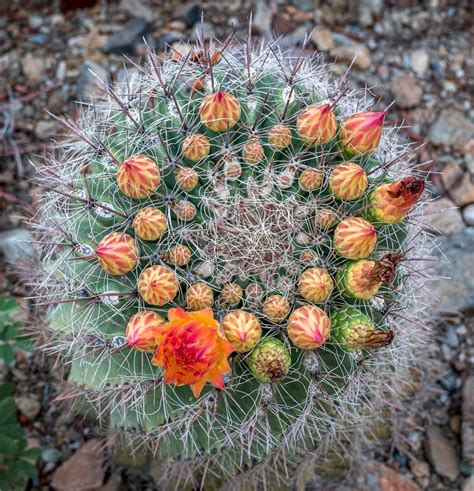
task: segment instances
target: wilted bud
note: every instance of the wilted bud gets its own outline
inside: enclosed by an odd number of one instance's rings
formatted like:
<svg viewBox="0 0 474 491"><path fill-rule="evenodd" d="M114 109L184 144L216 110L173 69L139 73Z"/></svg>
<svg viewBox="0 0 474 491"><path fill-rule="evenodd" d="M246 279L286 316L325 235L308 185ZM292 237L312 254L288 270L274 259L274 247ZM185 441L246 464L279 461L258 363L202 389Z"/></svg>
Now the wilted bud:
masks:
<svg viewBox="0 0 474 491"><path fill-rule="evenodd" d="M139 211L135 216L133 223L134 230L136 234L140 239L148 241L157 241L167 230L167 225L166 216L162 211L157 208L150 206Z"/></svg>
<svg viewBox="0 0 474 491"><path fill-rule="evenodd" d="M336 282L341 295L347 298L354 298L362 300L367 300L377 294L382 284L381 280L373 274L376 265L376 261L366 260L360 260L347 263L338 273Z"/></svg>
<svg viewBox="0 0 474 491"><path fill-rule="evenodd" d="M180 167L176 174L176 182L180 188L186 191L190 191L194 189L198 185L199 181L199 177L197 173L194 169L187 167Z"/></svg>
<svg viewBox="0 0 474 491"><path fill-rule="evenodd" d="M302 349L316 349L323 345L329 337L331 328L331 323L329 318L323 310L313 305L306 305L297 309L290 315L287 329L289 338L294 345Z"/></svg>
<svg viewBox="0 0 474 491"><path fill-rule="evenodd" d="M329 186L332 194L339 199L349 201L355 200L363 196L368 186L368 180L367 175L363 168L354 163L349 162L345 162L335 166L331 173L329 180Z"/></svg>
<svg viewBox="0 0 474 491"><path fill-rule="evenodd" d="M204 283L197 283L190 286L186 292L186 305L188 309L193 310L200 310L206 308L211 307L214 298L212 289Z"/></svg>
<svg viewBox="0 0 474 491"><path fill-rule="evenodd" d="M139 277L138 284L138 291L141 297L150 305L162 306L172 301L178 293L179 283L175 274L169 269L160 265L154 265L143 270Z"/></svg>
<svg viewBox="0 0 474 491"><path fill-rule="evenodd" d="M245 162L249 164L254 165L260 162L265 156L263 147L260 143L256 137L252 137L248 143L244 146L242 155Z"/></svg>
<svg viewBox="0 0 474 491"><path fill-rule="evenodd" d="M299 292L302 297L311 302L316 303L324 303L330 296L334 287L333 280L327 271L321 268L314 267L308 269L302 273L299 279Z"/></svg>
<svg viewBox="0 0 474 491"><path fill-rule="evenodd" d="M142 155L137 155L127 158L120 166L117 175L117 183L119 188L122 193L131 198L142 199L149 197L155 192L161 181L160 170L155 161L149 157Z"/></svg>
<svg viewBox="0 0 474 491"><path fill-rule="evenodd" d="M385 114L384 112L364 112L347 117L343 122L341 126L340 135L342 144L346 152L350 155L359 155L369 153L376 149L379 144L382 132Z"/></svg>
<svg viewBox="0 0 474 491"><path fill-rule="evenodd" d="M408 177L393 183L383 184L374 189L369 198L369 207L367 214L370 218L377 222L385 224L391 224L398 223L403 220L413 206L419 199L425 188L425 184L424 180L413 177Z"/></svg>
<svg viewBox="0 0 474 491"><path fill-rule="evenodd" d="M236 352L245 352L249 351L257 344L261 337L261 325L257 318L252 314L243 310L236 310L227 314L222 321L222 328L227 338L233 345Z"/></svg>
<svg viewBox="0 0 474 491"><path fill-rule="evenodd" d="M251 353L247 359L248 365L257 380L264 383L274 383L279 381L287 375L291 366L291 356L289 351L281 341L273 337L268 337L261 340Z"/></svg>
<svg viewBox="0 0 474 491"><path fill-rule="evenodd" d="M275 323L280 323L286 318L290 311L290 304L287 298L279 294L275 294L268 297L263 304L262 311L266 318Z"/></svg>
<svg viewBox="0 0 474 491"><path fill-rule="evenodd" d="M140 351L149 352L154 352L157 347L156 339L158 335L159 327L166 322L159 314L149 310L145 310L134 315L129 320L126 330L126 335L129 346Z"/></svg>
<svg viewBox="0 0 474 491"><path fill-rule="evenodd" d="M135 240L129 235L125 233L113 232L104 237L99 243L95 251L100 265L109 275L121 275L126 274L134 269L138 262L139 253Z"/></svg>
<svg viewBox="0 0 474 491"><path fill-rule="evenodd" d="M337 127L336 119L329 104L316 104L304 108L298 117L296 123L297 127L297 131L302 140L310 146L326 144L335 136Z"/></svg>
<svg viewBox="0 0 474 491"><path fill-rule="evenodd" d="M210 150L210 144L207 136L197 133L187 135L182 145L183 152L183 156L192 161L197 162L204 158L209 154Z"/></svg>
<svg viewBox="0 0 474 491"><path fill-rule="evenodd" d="M285 124L277 124L272 127L269 131L268 136L268 142L273 148L281 150L289 146L292 140L292 136L290 128Z"/></svg>
<svg viewBox="0 0 474 491"><path fill-rule="evenodd" d="M372 253L376 246L377 240L377 235L375 227L370 223L359 217L348 217L340 222L336 228L334 234L334 246L337 252L343 257L351 259L360 259L368 257Z"/></svg>
<svg viewBox="0 0 474 491"><path fill-rule="evenodd" d="M314 191L320 188L323 182L324 176L323 172L321 170L312 168L307 168L309 169L304 169L301 173L299 177L299 182L300 188L304 191L309 192Z"/></svg>
<svg viewBox="0 0 474 491"><path fill-rule="evenodd" d="M185 245L179 244L175 244L177 245L172 246L168 251L163 254L163 257L166 262L175 266L182 267L186 265L190 262L192 255L191 250Z"/></svg>
<svg viewBox="0 0 474 491"><path fill-rule="evenodd" d="M239 101L231 94L220 91L206 96L201 104L199 112L201 122L208 128L215 132L224 132L236 125L240 118L241 110Z"/></svg>

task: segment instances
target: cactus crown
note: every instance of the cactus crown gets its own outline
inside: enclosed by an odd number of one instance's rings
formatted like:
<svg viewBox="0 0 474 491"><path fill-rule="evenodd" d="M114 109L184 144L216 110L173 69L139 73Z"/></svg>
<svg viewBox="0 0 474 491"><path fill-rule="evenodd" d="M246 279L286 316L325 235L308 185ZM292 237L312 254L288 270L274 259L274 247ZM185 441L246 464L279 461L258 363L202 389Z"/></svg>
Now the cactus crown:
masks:
<svg viewBox="0 0 474 491"><path fill-rule="evenodd" d="M418 231L403 220L423 189L423 180L395 186L408 170L407 155L390 130L382 129L384 114L370 112L367 92L349 92L343 82L331 83L326 66L318 60L281 52L275 44L257 49L249 44L231 48L230 40L218 49L200 43L187 53L174 51L162 61L151 52L148 66L127 73L116 87L104 86L104 97L85 110L80 122L63 121L74 135L64 143L61 155L42 168L41 183L46 191L36 229L43 242L39 280L43 303L48 305L49 352L62 354L70 366L68 381L74 392L92 402L102 418L133 446L149 449L167 465L164 477L188 464L189 477L204 480L220 473L229 477L246 469L255 478L301 460L309 450L326 453L336 435L361 427L385 389L405 367L412 329L398 313L416 300L410 281L413 269L404 268L407 250ZM387 253L399 259L387 266Z"/></svg>

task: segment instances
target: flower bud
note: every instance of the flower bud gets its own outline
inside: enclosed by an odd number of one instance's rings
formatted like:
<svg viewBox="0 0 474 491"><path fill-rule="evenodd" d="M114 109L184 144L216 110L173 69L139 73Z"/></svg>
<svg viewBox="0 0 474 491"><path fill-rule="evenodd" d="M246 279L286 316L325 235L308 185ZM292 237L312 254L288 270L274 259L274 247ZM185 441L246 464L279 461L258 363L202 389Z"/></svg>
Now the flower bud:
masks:
<svg viewBox="0 0 474 491"><path fill-rule="evenodd" d="M168 251L163 254L163 258L166 262L175 266L181 267L185 266L190 262L192 255L191 250L186 245L178 244L171 247Z"/></svg>
<svg viewBox="0 0 474 491"><path fill-rule="evenodd" d="M194 162L198 162L204 158L209 154L210 150L210 144L208 138L202 134L194 133L187 136L183 142L182 146L183 152L183 156L190 160Z"/></svg>
<svg viewBox="0 0 474 491"><path fill-rule="evenodd" d="M206 308L211 307L214 299L212 290L209 286L204 283L197 283L189 286L186 292L186 305L188 309L193 310L200 310Z"/></svg>
<svg viewBox="0 0 474 491"><path fill-rule="evenodd" d="M138 291L140 296L150 305L162 306L172 301L177 295L179 287L179 283L174 273L169 269L160 265L154 265L143 270L139 277L138 284Z"/></svg>
<svg viewBox="0 0 474 491"><path fill-rule="evenodd" d="M208 128L215 132L224 132L236 125L240 118L241 110L239 101L231 94L220 91L206 96L201 104L199 112L201 122Z"/></svg>
<svg viewBox="0 0 474 491"><path fill-rule="evenodd" d="M129 235L125 233L113 232L104 237L99 243L95 251L100 265L109 275L123 275L133 270L137 266L139 254L138 248L134 239Z"/></svg>
<svg viewBox="0 0 474 491"><path fill-rule="evenodd" d="M348 162L344 162L334 167L329 178L329 185L331 193L337 198L342 200L351 201L361 198L364 194L368 186L368 180L367 175L363 168L354 163Z"/></svg>
<svg viewBox="0 0 474 491"><path fill-rule="evenodd" d="M133 223L134 230L136 234L140 239L148 241L157 241L167 230L167 225L166 216L162 211L157 208L151 206L146 208L141 209L135 216Z"/></svg>
<svg viewBox="0 0 474 491"><path fill-rule="evenodd" d="M149 197L154 193L161 182L160 169L154 160L149 157L142 155L137 155L127 158L120 166L117 175L117 183L119 188L122 193L131 198L142 199Z"/></svg>
<svg viewBox="0 0 474 491"><path fill-rule="evenodd" d="M268 337L261 340L253 350L247 359L248 365L256 379L264 383L274 383L279 381L285 377L288 373L291 365L291 356L289 351L279 339L272 337Z"/></svg>
<svg viewBox="0 0 474 491"><path fill-rule="evenodd" d="M383 282L377 277L373 275L374 269L376 266L376 261L366 260L359 260L350 262L344 266L338 273L336 283L341 294L347 298L354 298L362 300L367 300L377 294Z"/></svg>
<svg viewBox="0 0 474 491"><path fill-rule="evenodd" d="M309 192L314 191L320 188L323 182L324 176L323 172L321 170L312 168L307 168L309 169L304 169L301 173L299 177L299 182L300 188L304 191Z"/></svg>
<svg viewBox="0 0 474 491"><path fill-rule="evenodd" d="M252 137L248 143L244 146L242 155L245 162L249 164L254 165L260 162L265 157L264 150L257 138Z"/></svg>
<svg viewBox="0 0 474 491"><path fill-rule="evenodd" d="M339 220L338 214L333 210L329 208L321 208L316 211L315 226L323 230L329 230L333 228L337 224Z"/></svg>
<svg viewBox="0 0 474 491"><path fill-rule="evenodd" d="M243 297L243 291L240 285L236 283L227 283L222 289L220 295L220 301L224 307L231 306L235 306L239 304Z"/></svg>
<svg viewBox="0 0 474 491"><path fill-rule="evenodd" d="M343 122L341 126L340 135L342 144L348 155L361 155L371 152L377 148L379 144L382 132L385 114L384 112L364 112L347 117Z"/></svg>
<svg viewBox="0 0 474 491"><path fill-rule="evenodd" d="M262 311L266 318L275 323L281 323L287 316L291 308L287 298L279 294L275 294L268 297L263 304Z"/></svg>
<svg viewBox="0 0 474 491"><path fill-rule="evenodd" d="M222 321L222 328L227 338L232 344L234 347L235 351L243 353L249 351L257 344L261 337L261 325L257 318L252 314L243 310L236 310L227 314Z"/></svg>
<svg viewBox="0 0 474 491"><path fill-rule="evenodd" d="M268 134L268 142L274 149L281 150L289 146L292 140L292 136L290 128L285 124L278 124L273 126L270 130Z"/></svg>
<svg viewBox="0 0 474 491"><path fill-rule="evenodd" d="M368 257L372 253L376 246L377 242L377 235L374 225L359 217L348 217L339 223L334 232L334 246L337 252L343 257L351 259L360 259Z"/></svg>
<svg viewBox="0 0 474 491"><path fill-rule="evenodd" d="M330 296L334 287L334 284L332 279L327 271L321 268L314 267L308 269L302 273L299 279L299 292L302 297L312 303L324 303Z"/></svg>
<svg viewBox="0 0 474 491"><path fill-rule="evenodd" d="M176 174L176 181L178 185L182 190L189 191L193 190L197 186L199 182L199 177L197 173L194 169L187 167L180 167Z"/></svg>
<svg viewBox="0 0 474 491"><path fill-rule="evenodd" d="M391 224L398 223L404 219L412 207L420 197L425 188L425 184L424 180L413 177L408 177L396 182L383 184L374 189L369 198L369 208L367 212L367 216L374 221L385 224Z"/></svg>
<svg viewBox="0 0 474 491"><path fill-rule="evenodd" d="M329 337L331 328L331 323L329 318L323 310L313 305L306 305L295 310L290 316L287 328L288 336L295 346L302 349L316 349L323 345Z"/></svg>
<svg viewBox="0 0 474 491"><path fill-rule="evenodd" d="M154 352L157 347L156 339L158 335L159 327L166 322L161 316L153 311L146 310L133 315L129 320L126 330L126 335L129 346L140 351L149 352Z"/></svg>
<svg viewBox="0 0 474 491"><path fill-rule="evenodd" d="M317 145L327 144L335 135L337 127L336 119L329 104L316 104L304 108L298 117L296 122L298 134L303 141L311 147Z"/></svg>
<svg viewBox="0 0 474 491"><path fill-rule="evenodd" d="M193 219L196 215L197 211L195 205L189 201L183 200L175 201L171 206L171 208L175 214L178 219L185 221L189 221Z"/></svg>

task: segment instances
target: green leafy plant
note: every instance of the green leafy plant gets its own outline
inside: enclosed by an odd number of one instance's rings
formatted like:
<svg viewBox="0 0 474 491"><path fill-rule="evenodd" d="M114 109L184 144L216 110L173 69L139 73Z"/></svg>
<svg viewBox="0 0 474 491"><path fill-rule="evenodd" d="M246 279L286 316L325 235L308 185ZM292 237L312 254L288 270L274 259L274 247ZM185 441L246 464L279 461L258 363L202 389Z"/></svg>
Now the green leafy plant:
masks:
<svg viewBox="0 0 474 491"><path fill-rule="evenodd" d="M14 361L14 347L26 351L31 350L31 340L20 331L24 324L14 318L19 309L15 298L11 297L0 296L0 360L3 360L5 363L10 364Z"/></svg>

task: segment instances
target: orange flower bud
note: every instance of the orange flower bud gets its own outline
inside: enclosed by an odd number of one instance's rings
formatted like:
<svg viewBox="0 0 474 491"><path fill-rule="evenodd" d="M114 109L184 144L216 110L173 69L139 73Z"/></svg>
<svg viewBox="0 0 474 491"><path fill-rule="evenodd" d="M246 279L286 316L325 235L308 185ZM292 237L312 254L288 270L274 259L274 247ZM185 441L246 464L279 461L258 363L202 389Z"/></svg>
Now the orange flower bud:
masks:
<svg viewBox="0 0 474 491"><path fill-rule="evenodd" d="M209 154L210 150L210 144L208 138L202 134L194 133L187 136L183 142L182 146L183 150L183 156L194 162L197 162L204 158Z"/></svg>
<svg viewBox="0 0 474 491"><path fill-rule="evenodd" d="M202 310L200 309L211 307L213 300L213 292L211 288L207 285L203 283L197 283L192 285L187 289L186 296L186 306L191 310Z"/></svg>
<svg viewBox="0 0 474 491"><path fill-rule="evenodd" d="M171 205L171 208L174 212L177 218L184 221L189 221L193 219L196 215L197 211L195 205L189 201L181 200L182 201L177 201Z"/></svg>
<svg viewBox="0 0 474 491"><path fill-rule="evenodd" d="M377 234L374 226L362 218L358 217L348 217L339 223L334 232L334 247L341 256L351 259L360 259L368 257L372 253L376 246L377 240Z"/></svg>
<svg viewBox="0 0 474 491"><path fill-rule="evenodd" d="M279 294L275 294L268 297L263 304L262 309L263 314L272 322L279 323L283 321L287 316L291 308L287 298Z"/></svg>
<svg viewBox="0 0 474 491"><path fill-rule="evenodd" d="M223 287L221 291L220 296L221 303L225 306L235 306L239 304L243 297L243 291L241 287L236 283L229 283Z"/></svg>
<svg viewBox="0 0 474 491"><path fill-rule="evenodd" d="M240 103L233 95L220 91L206 96L201 104L199 112L201 122L212 131L217 132L224 132L236 125L240 118L241 112Z"/></svg>
<svg viewBox="0 0 474 491"><path fill-rule="evenodd" d="M188 264L191 260L192 254L189 248L186 245L178 244L171 247L167 253L163 254L163 258L170 264L177 266L182 267Z"/></svg>
<svg viewBox="0 0 474 491"><path fill-rule="evenodd" d="M331 323L330 319L324 311L317 307L312 305L306 305L297 309L290 315L287 329L288 335L293 344L299 348L304 349L315 349L320 347L326 342L330 335Z"/></svg>
<svg viewBox="0 0 474 491"><path fill-rule="evenodd" d="M235 310L226 315L223 320L222 325L223 330L227 338L233 345L236 352L246 352L251 350L257 343L260 340L262 331L260 323L256 317L252 314L243 310Z"/></svg>
<svg viewBox="0 0 474 491"><path fill-rule="evenodd" d="M328 230L334 227L339 221L339 217L337 213L333 210L329 208L322 208L317 210L315 220L315 226L323 230Z"/></svg>
<svg viewBox="0 0 474 491"><path fill-rule="evenodd" d="M388 224L398 223L404 219L412 207L419 199L425 188L425 184L424 180L413 177L408 177L399 181L380 185L372 192L369 201L369 208L367 214L369 218L377 222Z"/></svg>
<svg viewBox="0 0 474 491"><path fill-rule="evenodd" d="M193 82L191 91L191 95L194 95L195 93L203 91L205 84L205 78L206 77L202 76L200 77L199 77Z"/></svg>
<svg viewBox="0 0 474 491"><path fill-rule="evenodd" d="M323 172L318 169L311 168L307 169L304 169L301 173L299 177L299 182L300 188L304 191L309 192L314 191L320 188L323 182L324 176Z"/></svg>
<svg viewBox="0 0 474 491"><path fill-rule="evenodd" d="M122 193L131 198L142 199L149 197L155 192L161 181L160 170L155 161L149 157L142 155L137 155L127 158L120 166L117 175L117 183L119 188Z"/></svg>
<svg viewBox="0 0 474 491"><path fill-rule="evenodd" d="M322 303L326 301L332 293L334 286L334 282L328 272L321 268L314 267L308 269L302 273L299 279L299 292L302 297L311 302L316 303Z"/></svg>
<svg viewBox="0 0 474 491"><path fill-rule="evenodd" d="M243 151L243 158L245 162L249 164L254 165L260 162L265 157L264 150L257 138L251 138L249 142L244 146Z"/></svg>
<svg viewBox="0 0 474 491"><path fill-rule="evenodd" d="M187 167L180 167L176 174L176 179L178 186L182 189L186 191L190 191L194 189L198 185L199 181L199 177L197 173L194 169Z"/></svg>
<svg viewBox="0 0 474 491"><path fill-rule="evenodd" d="M126 330L126 335L129 346L140 351L149 352L154 352L157 347L156 339L158 335L158 329L166 321L158 314L149 310L145 310L134 315L129 319Z"/></svg>
<svg viewBox="0 0 474 491"><path fill-rule="evenodd" d="M350 155L359 155L371 152L376 149L379 144L382 132L385 114L384 112L364 112L347 117L342 124L340 132L341 141L346 151Z"/></svg>
<svg viewBox="0 0 474 491"><path fill-rule="evenodd" d="M355 200L363 196L368 186L368 180L367 175L363 168L354 163L348 162L344 162L334 167L329 178L329 186L332 193L338 199L349 201Z"/></svg>
<svg viewBox="0 0 474 491"><path fill-rule="evenodd" d="M166 216L162 211L157 208L151 206L140 210L136 215L133 222L133 226L136 234L140 239L148 241L154 241L159 239L167 230Z"/></svg>
<svg viewBox="0 0 474 491"><path fill-rule="evenodd" d="M283 149L289 146L292 140L292 136L290 128L285 124L277 124L272 127L269 132L268 137L268 141L270 145L276 149Z"/></svg>
<svg viewBox="0 0 474 491"><path fill-rule="evenodd" d="M195 397L199 396L206 383L210 382L213 386L221 389L225 389L223 375L231 371L228 361L229 355L234 351L234 347L224 336L210 308L194 312L186 312L180 308L168 310L168 322L162 325L157 339L158 349L152 360L153 364L163 367L164 375L164 384L189 385Z"/></svg>
<svg viewBox="0 0 474 491"><path fill-rule="evenodd" d="M99 243L95 251L100 265L109 275L121 275L126 274L134 269L138 262L139 253L135 240L129 235L125 233L113 232L104 237Z"/></svg>
<svg viewBox="0 0 474 491"><path fill-rule="evenodd" d="M150 305L162 306L172 301L178 293L179 285L177 278L171 270L161 265L154 265L143 270L139 277L138 284L138 291L141 297Z"/></svg>
<svg viewBox="0 0 474 491"><path fill-rule="evenodd" d="M335 136L337 127L336 119L329 104L316 104L304 108L297 118L297 131L301 139L311 147L317 145L326 144Z"/></svg>

